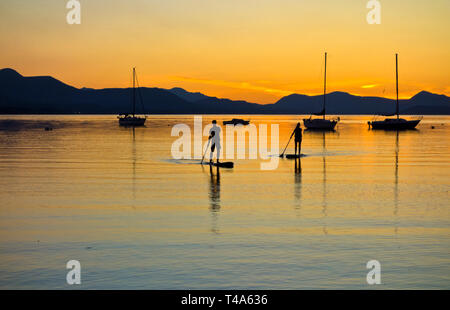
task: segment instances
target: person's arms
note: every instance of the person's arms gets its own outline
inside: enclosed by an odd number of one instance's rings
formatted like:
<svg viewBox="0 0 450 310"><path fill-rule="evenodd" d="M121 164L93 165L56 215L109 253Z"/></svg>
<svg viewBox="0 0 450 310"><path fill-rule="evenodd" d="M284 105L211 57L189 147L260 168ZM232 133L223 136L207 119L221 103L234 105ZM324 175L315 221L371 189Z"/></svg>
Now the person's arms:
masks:
<svg viewBox="0 0 450 310"><path fill-rule="evenodd" d="M208 139L209 140L215 136L215 131L211 131L210 134L210 135Z"/></svg>
<svg viewBox="0 0 450 310"><path fill-rule="evenodd" d="M290 140L295 133L296 131L295 128L290 137Z"/></svg>

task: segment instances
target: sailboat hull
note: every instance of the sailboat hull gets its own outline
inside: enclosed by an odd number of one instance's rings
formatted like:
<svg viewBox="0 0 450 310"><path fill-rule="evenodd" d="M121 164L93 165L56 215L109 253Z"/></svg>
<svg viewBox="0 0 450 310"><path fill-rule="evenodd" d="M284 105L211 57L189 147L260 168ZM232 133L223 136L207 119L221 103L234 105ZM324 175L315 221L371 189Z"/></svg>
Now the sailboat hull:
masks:
<svg viewBox="0 0 450 310"><path fill-rule="evenodd" d="M309 130L310 130L330 131L334 130L337 124L337 120L317 119L303 119L304 126Z"/></svg>
<svg viewBox="0 0 450 310"><path fill-rule="evenodd" d="M373 121L369 123L372 128L372 129L379 130L411 130L416 128L416 127L420 122L420 120L415 120L393 119L386 119L383 121Z"/></svg>

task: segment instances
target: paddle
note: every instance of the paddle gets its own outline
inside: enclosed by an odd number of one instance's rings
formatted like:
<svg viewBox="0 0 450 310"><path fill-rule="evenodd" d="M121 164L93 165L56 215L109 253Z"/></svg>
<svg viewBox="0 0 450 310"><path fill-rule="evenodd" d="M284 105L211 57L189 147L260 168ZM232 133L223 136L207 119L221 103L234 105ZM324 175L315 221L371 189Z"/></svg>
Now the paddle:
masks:
<svg viewBox="0 0 450 310"><path fill-rule="evenodd" d="M208 142L207 146L204 153L200 164L202 164L207 151L210 144L211 139L209 139Z"/></svg>
<svg viewBox="0 0 450 310"><path fill-rule="evenodd" d="M219 162L211 164L218 167L227 168L232 168L234 167L234 163L232 162ZM204 153L200 164L203 164L204 158L206 155L206 153L210 144L211 139L209 139L208 142L207 146Z"/></svg>
<svg viewBox="0 0 450 310"><path fill-rule="evenodd" d="M294 133L293 131L288 142L284 150L280 156L278 157L283 157L286 150L291 140L293 135L294 135Z"/></svg>

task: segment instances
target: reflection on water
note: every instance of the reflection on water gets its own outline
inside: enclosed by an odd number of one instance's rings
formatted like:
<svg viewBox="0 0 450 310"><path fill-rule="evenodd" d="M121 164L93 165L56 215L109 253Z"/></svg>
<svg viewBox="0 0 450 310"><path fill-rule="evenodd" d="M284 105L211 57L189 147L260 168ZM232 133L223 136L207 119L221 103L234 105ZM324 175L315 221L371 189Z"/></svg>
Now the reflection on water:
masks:
<svg viewBox="0 0 450 310"><path fill-rule="evenodd" d="M323 183L323 208L322 212L324 216L324 224L323 231L326 236L328 233L326 225L327 209L327 184L326 163L326 145L325 132L322 133L323 141Z"/></svg>
<svg viewBox="0 0 450 310"><path fill-rule="evenodd" d="M210 181L209 185L210 185L209 193L210 205L210 209L213 223L212 228L212 232L219 233L219 228L218 230L217 224L220 208L220 169L218 166L214 168L213 165L209 165Z"/></svg>
<svg viewBox="0 0 450 310"><path fill-rule="evenodd" d="M398 232L398 225L397 221L398 211L398 168L399 146L399 131L396 132L395 154L395 172L394 201L394 207L395 227L395 234L399 233Z"/></svg>
<svg viewBox="0 0 450 310"><path fill-rule="evenodd" d="M449 151L450 117L425 117L416 131L390 132L366 130L369 117L343 116L337 132L324 133L304 132L302 150L307 156L294 160L280 159L278 170L260 171L260 160L237 159L233 170L199 165L199 160L171 161L171 126L181 123L193 125L193 116L160 116L151 117L143 128L121 128L112 116L0 116L0 288L67 288L65 263L75 258L82 263L82 288L212 289L243 288L282 289L321 288L347 288L366 289L366 262L375 258L382 263L383 288L450 288L450 228L449 195L450 155ZM279 124L280 141L287 141L300 116L277 116L252 116L253 124ZM204 126L216 118L219 123L234 116L204 116Z"/></svg>
<svg viewBox="0 0 450 310"><path fill-rule="evenodd" d="M322 187L323 185L322 192L322 203L323 225L323 231L324 235L327 235L328 233L326 221L327 213L327 184L326 163L326 158L327 154L326 143L326 132L319 132L321 133L316 133L316 134L321 136L322 142L322 177Z"/></svg>
<svg viewBox="0 0 450 310"><path fill-rule="evenodd" d="M296 209L299 210L301 209L301 203L302 177L301 157L297 158L296 157L294 161L295 163L295 167L294 172L295 180L294 178L295 186L294 195L296 203L295 206Z"/></svg>
<svg viewBox="0 0 450 310"><path fill-rule="evenodd" d="M136 146L135 127L131 127L133 128L130 128L132 132L132 167L133 169L132 174L133 186L132 184L133 202L133 209L134 207L134 202L136 199L136 160L137 162Z"/></svg>

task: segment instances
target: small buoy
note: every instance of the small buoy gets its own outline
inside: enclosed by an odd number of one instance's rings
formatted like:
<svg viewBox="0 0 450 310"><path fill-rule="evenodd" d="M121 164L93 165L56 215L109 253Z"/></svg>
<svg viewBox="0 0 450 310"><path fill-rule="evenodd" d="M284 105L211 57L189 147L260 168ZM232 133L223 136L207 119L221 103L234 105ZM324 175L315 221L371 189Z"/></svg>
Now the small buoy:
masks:
<svg viewBox="0 0 450 310"><path fill-rule="evenodd" d="M433 126L431 126L431 129L435 129L435 127Z"/></svg>

